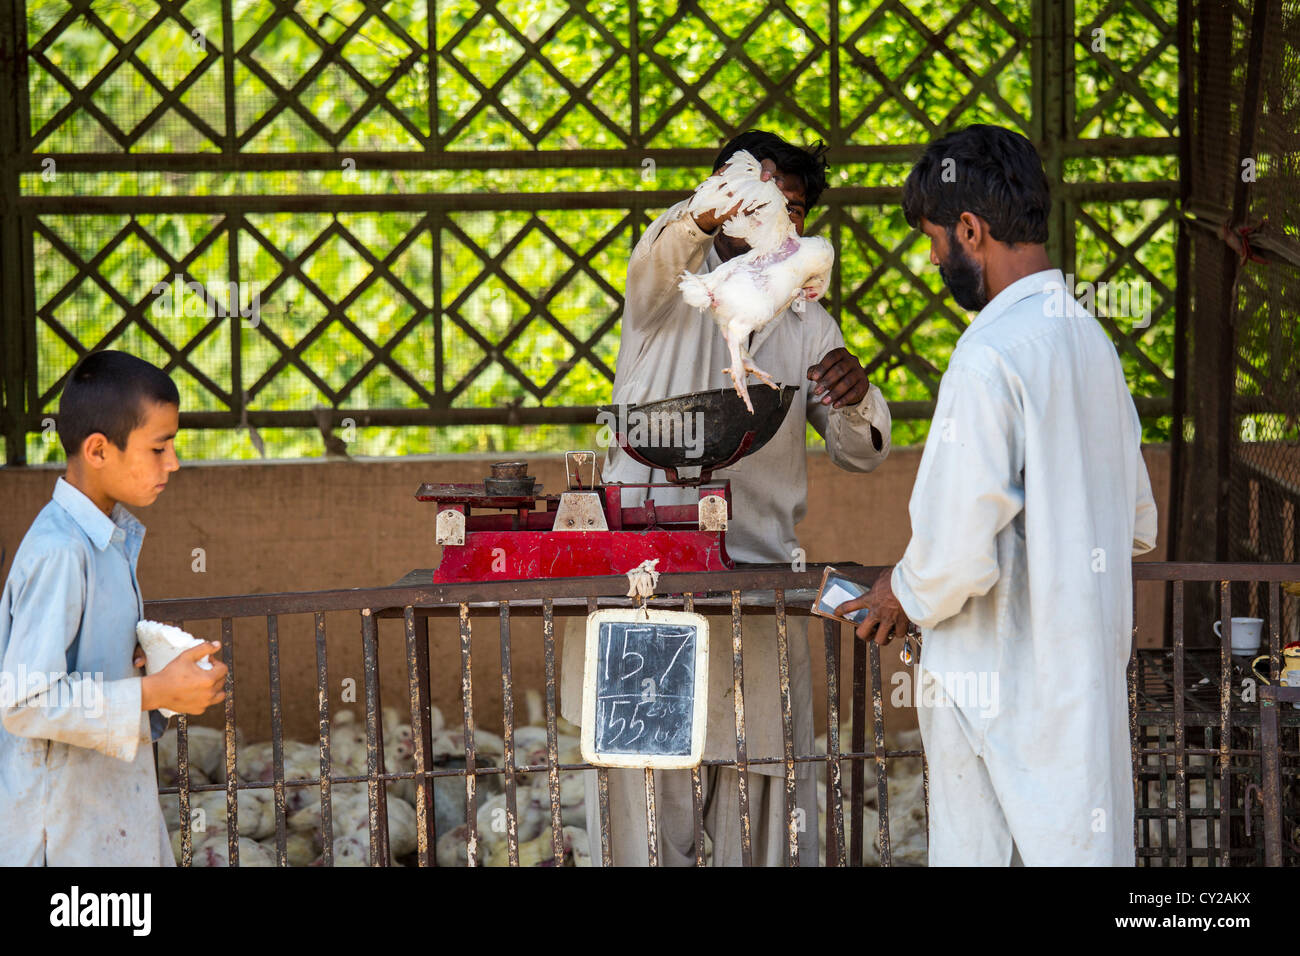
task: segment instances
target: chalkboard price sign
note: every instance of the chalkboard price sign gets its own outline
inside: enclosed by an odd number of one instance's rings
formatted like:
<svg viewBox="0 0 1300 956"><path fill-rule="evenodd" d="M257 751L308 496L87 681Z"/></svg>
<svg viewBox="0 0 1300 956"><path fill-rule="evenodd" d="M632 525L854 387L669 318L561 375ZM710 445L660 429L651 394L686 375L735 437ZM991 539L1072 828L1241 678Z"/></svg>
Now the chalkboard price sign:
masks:
<svg viewBox="0 0 1300 956"><path fill-rule="evenodd" d="M581 746L585 761L601 767L681 769L697 766L702 758L707 710L708 624L703 616L686 612L638 609L604 609L588 615Z"/></svg>

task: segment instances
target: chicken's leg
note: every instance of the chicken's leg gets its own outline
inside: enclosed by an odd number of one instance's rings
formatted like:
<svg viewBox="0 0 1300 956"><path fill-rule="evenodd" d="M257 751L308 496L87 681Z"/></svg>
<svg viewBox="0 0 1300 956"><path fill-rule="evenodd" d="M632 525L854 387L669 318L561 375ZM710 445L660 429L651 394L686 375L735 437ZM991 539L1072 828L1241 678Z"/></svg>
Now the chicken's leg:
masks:
<svg viewBox="0 0 1300 956"><path fill-rule="evenodd" d="M753 375L763 383L774 389L779 389L779 387L774 381L769 374L757 367L751 360L752 359L747 353L744 357L744 362L743 366L746 372Z"/></svg>
<svg viewBox="0 0 1300 956"><path fill-rule="evenodd" d="M745 378L750 364L741 336L724 332L724 338L727 342L731 359L731 365L721 371L731 377L737 394L741 397L747 409L753 415L753 408L745 383Z"/></svg>

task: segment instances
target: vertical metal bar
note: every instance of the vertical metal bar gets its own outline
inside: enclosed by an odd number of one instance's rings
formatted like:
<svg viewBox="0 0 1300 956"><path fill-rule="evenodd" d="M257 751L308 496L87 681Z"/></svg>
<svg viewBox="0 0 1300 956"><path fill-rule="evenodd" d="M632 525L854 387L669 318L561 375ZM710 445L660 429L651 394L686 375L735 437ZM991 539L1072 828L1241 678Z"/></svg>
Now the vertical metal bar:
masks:
<svg viewBox="0 0 1300 956"><path fill-rule="evenodd" d="M182 713L177 715L177 731L176 735L177 753L177 776L179 820L181 828L182 866L192 866L192 825L190 819L189 764L188 745L188 716ZM171 625L183 630L184 621L170 621Z"/></svg>
<svg viewBox="0 0 1300 956"><path fill-rule="evenodd" d="M317 669L318 704L318 730L320 749L320 794L322 849L322 864L327 867L333 867L331 731L330 719L326 624L324 612L315 612L315 645Z"/></svg>
<svg viewBox="0 0 1300 956"><path fill-rule="evenodd" d="M1192 283L1190 279L1192 225L1179 215L1177 222L1175 257L1173 375L1171 385L1172 413L1170 428L1171 443L1166 556L1175 560L1183 555L1180 539L1184 498L1183 463L1186 455L1184 423L1187 406L1188 330ZM1192 196L1192 132L1193 95L1191 81L1194 45L1194 12L1191 4L1181 3L1177 5L1178 97L1178 154L1179 204L1183 207Z"/></svg>
<svg viewBox="0 0 1300 956"><path fill-rule="evenodd" d="M221 41L222 63L222 99L224 107L224 126L221 152L228 157L238 156L241 148L239 140L235 74L236 56L236 38L232 0L221 0L222 29ZM230 330L230 391L232 412L244 420L249 399L243 385L242 368L242 325L239 314L231 315ZM227 244L230 266L237 278L239 265L239 232L246 229L246 223L242 213L227 209L223 225L227 230Z"/></svg>
<svg viewBox="0 0 1300 956"><path fill-rule="evenodd" d="M1282 706L1267 688L1262 688L1259 695L1261 730L1260 734L1262 787L1261 794L1263 804L1266 866L1279 867L1283 865L1281 800L1282 794L1279 729L1279 707ZM1278 582L1270 582L1268 587L1269 601L1269 643L1272 668L1270 675L1280 675L1279 649L1282 614L1280 586Z"/></svg>
<svg viewBox="0 0 1300 956"><path fill-rule="evenodd" d="M427 773L432 761L431 697L429 647L429 619L427 614L422 615L416 614L414 618L415 658L417 681L417 704L422 720L421 731L417 734L412 723L413 740L417 741L416 747L423 747L425 770L421 773ZM421 827L431 851L428 855L428 866L436 866L436 845L437 841L436 818L434 807L434 783L430 779L424 792L425 818L426 824Z"/></svg>
<svg viewBox="0 0 1300 956"><path fill-rule="evenodd" d="M192 829L189 784L188 751L188 717L184 714L178 714L176 741L177 745L178 789L179 820L181 829L182 867L192 867Z"/></svg>
<svg viewBox="0 0 1300 956"><path fill-rule="evenodd" d="M501 678L502 684L504 760L504 782L506 801L506 834L509 865L515 867L519 866L517 800L515 774L514 731L514 708L511 669L510 640L510 618L509 601L502 600L499 605Z"/></svg>
<svg viewBox="0 0 1300 956"><path fill-rule="evenodd" d="M548 788L551 812L552 853L556 866L563 861L563 829L560 793L557 720L556 715L556 686L553 599L544 597L542 604L542 615L546 688L545 709L547 740Z"/></svg>
<svg viewBox="0 0 1300 956"><path fill-rule="evenodd" d="M630 146L642 146L640 104L640 80L639 76L640 42L639 31L640 21L638 0L631 0L629 7L630 110Z"/></svg>
<svg viewBox="0 0 1300 956"><path fill-rule="evenodd" d="M1170 823L1166 805L1170 786L1166 753L1169 744L1166 725L1162 722L1158 724L1157 747L1160 754L1158 758L1158 778L1157 791L1159 795L1159 816L1154 822L1160 834L1160 858L1162 866L1167 866L1169 861Z"/></svg>
<svg viewBox="0 0 1300 956"><path fill-rule="evenodd" d="M1220 720L1219 765L1220 785L1219 802L1220 816L1219 825L1220 833L1219 866L1229 866L1230 848L1230 743L1231 723L1230 714L1232 689L1230 667L1231 613L1231 594L1230 581L1220 581L1222 620L1220 648Z"/></svg>
<svg viewBox="0 0 1300 956"><path fill-rule="evenodd" d="M1135 809L1144 804L1141 798L1141 789L1143 785L1141 780L1140 761L1143 748L1139 733L1137 693L1139 669L1136 641L1136 603L1134 599L1134 626L1131 631L1130 642L1130 655L1126 670L1131 759L1132 785L1135 811L1132 826L1135 851L1139 845L1139 819Z"/></svg>
<svg viewBox="0 0 1300 956"><path fill-rule="evenodd" d="M377 624L371 607L361 610L366 699L367 773L368 803L369 859L370 866L389 866L386 809L386 788L379 776L384 773L382 706L380 693L377 630Z"/></svg>
<svg viewBox="0 0 1300 956"><path fill-rule="evenodd" d="M429 867L431 854L430 829L432 813L431 783L426 774L427 766L426 731L429 720L428 704L422 702L418 657L418 641L413 607L408 605L404 609L404 625L408 674L408 691L411 714L411 730L416 776L416 820L418 867Z"/></svg>
<svg viewBox="0 0 1300 956"><path fill-rule="evenodd" d="M224 116L225 124L222 152L228 156L236 156L240 150L237 129L237 105L235 87L235 69L236 39L233 12L233 0L221 0L222 22L222 35L221 39ZM236 391L239 379L235 379Z"/></svg>
<svg viewBox="0 0 1300 956"><path fill-rule="evenodd" d="M428 145L434 152L440 152L442 148L439 110L437 97L438 85L438 69L439 51L437 35L437 25L438 19L436 6L430 5L427 21L427 46L429 86L427 107L430 134ZM436 317L441 312L441 301L436 298L433 311Z"/></svg>
<svg viewBox="0 0 1300 956"><path fill-rule="evenodd" d="M444 218L443 213L434 211L428 215L431 233L431 247L432 307L430 319L433 333L434 393L440 397L444 394L445 361L442 331L443 327L443 280L442 233ZM433 131L435 137L439 134L435 124ZM437 17L430 17L432 31L432 23ZM432 59L436 60L436 54Z"/></svg>
<svg viewBox="0 0 1300 956"><path fill-rule="evenodd" d="M1072 12L1066 9L1068 3L1057 0L1033 0L1031 22L1036 25L1031 43L1031 74L1033 78L1031 137L1039 142L1044 168L1050 182L1060 182L1063 178L1063 143L1074 130L1073 112L1067 111L1067 76L1073 64ZM1064 237L1070 225L1067 219L1064 196L1058 190L1052 197L1050 206L1047 251L1052 261L1065 264Z"/></svg>
<svg viewBox="0 0 1300 956"><path fill-rule="evenodd" d="M1184 581L1176 579L1173 583L1173 620L1174 654L1173 668L1174 694L1173 706L1174 712L1175 787L1177 864L1180 868L1188 866L1187 775L1185 705L1184 689L1185 685L1184 664L1185 639L1184 624Z"/></svg>
<svg viewBox="0 0 1300 956"><path fill-rule="evenodd" d="M646 805L648 862L650 867L659 867L658 851L657 816L655 796L655 787L652 768L646 767L644 771L644 788Z"/></svg>
<svg viewBox="0 0 1300 956"><path fill-rule="evenodd" d="M1261 728L1262 774L1263 779L1262 798L1264 814L1265 866L1280 867L1282 863L1282 829L1278 702L1275 697L1273 688L1261 688L1259 696Z"/></svg>
<svg viewBox="0 0 1300 956"><path fill-rule="evenodd" d="M4 433L6 464L14 466L27 464L27 415L37 416L41 410L33 399L37 387L38 371L35 359L35 311L31 246L32 218L18 214L18 204L22 194L21 174L16 164L20 155L29 151L27 28L24 3L10 2L0 6L0 86L10 91L0 109L0 332L4 406L0 421Z"/></svg>
<svg viewBox="0 0 1300 956"><path fill-rule="evenodd" d="M476 775L476 762L472 689L471 658L472 635L468 603L460 603L459 608L459 622L461 646L461 672L465 758L466 764L465 786L466 794L466 812L467 866L472 867L478 866Z"/></svg>
<svg viewBox="0 0 1300 956"><path fill-rule="evenodd" d="M1284 613L1279 583L1275 581L1268 584L1270 613L1269 626L1269 641L1270 675L1280 675L1282 671L1281 642L1281 629Z"/></svg>
<svg viewBox="0 0 1300 956"><path fill-rule="evenodd" d="M923 800L925 812L925 829L928 841L929 827L929 787L928 760L924 752L924 746L922 752Z"/></svg>
<svg viewBox="0 0 1300 956"><path fill-rule="evenodd" d="M829 76L830 88L830 129L827 134L831 145L837 148L843 145L842 122L840 99L841 79L840 38L839 2L831 2L829 6L829 48L830 70ZM840 304L843 300L836 298L836 305Z"/></svg>
<svg viewBox="0 0 1300 956"><path fill-rule="evenodd" d="M705 866L703 812L703 783L700 765L691 768L692 798L692 815L693 819L695 866L700 867ZM688 592L683 595L683 609L688 612L694 612L694 594Z"/></svg>
<svg viewBox="0 0 1300 956"><path fill-rule="evenodd" d="M855 754L863 752L865 747L865 729L867 652L866 642L853 637L851 724L851 749ZM854 757L850 766L850 825L849 862L851 866L862 866L863 841L865 768L863 758Z"/></svg>
<svg viewBox="0 0 1300 956"><path fill-rule="evenodd" d="M774 608L776 623L779 689L782 723L782 737L784 766L786 834L785 864L790 867L799 866L799 834L804 827L816 825L816 821L801 820L798 806L794 756L793 722L789 666L788 617L786 611L784 589L775 589Z"/></svg>
<svg viewBox="0 0 1300 956"><path fill-rule="evenodd" d="M738 796L741 832L742 866L752 867L751 826L748 787L748 763L746 741L743 682L743 645L741 610L741 590L732 590L732 606L733 702L734 706L738 781Z"/></svg>
<svg viewBox="0 0 1300 956"><path fill-rule="evenodd" d="M283 752L283 715L282 711L278 633L278 615L267 615L268 649L268 660L270 676L270 709L272 729L273 785L276 825L276 866L287 867L286 843L287 839Z"/></svg>
<svg viewBox="0 0 1300 956"><path fill-rule="evenodd" d="M827 701L827 769L826 792L827 809L826 834L826 864L841 867L846 866L845 848L843 838L843 814L839 756L839 653L840 625L829 619L823 619L826 667Z"/></svg>
<svg viewBox="0 0 1300 956"><path fill-rule="evenodd" d="M238 782L236 744L235 683L235 667L233 637L233 619L224 617L221 622L221 650L223 662L227 668L225 680L225 724L224 729L228 842L228 865L233 867L238 865L238 851L237 822L238 818L237 791Z"/></svg>
<svg viewBox="0 0 1300 956"><path fill-rule="evenodd" d="M610 835L610 813L608 783L608 769L601 767L597 771L598 806L601 844L602 866L608 868L613 866L612 846ZM590 595L587 599L587 608L589 616L598 609L597 599Z"/></svg>
<svg viewBox="0 0 1300 956"><path fill-rule="evenodd" d="M888 772L886 756L883 709L882 674L879 646L873 640L869 644L869 655L872 692L872 711L873 741L876 769L878 813L877 844L881 867L892 866L892 850L888 814ZM861 744L854 743L855 750L865 746L865 741ZM917 693L918 702L921 696Z"/></svg>

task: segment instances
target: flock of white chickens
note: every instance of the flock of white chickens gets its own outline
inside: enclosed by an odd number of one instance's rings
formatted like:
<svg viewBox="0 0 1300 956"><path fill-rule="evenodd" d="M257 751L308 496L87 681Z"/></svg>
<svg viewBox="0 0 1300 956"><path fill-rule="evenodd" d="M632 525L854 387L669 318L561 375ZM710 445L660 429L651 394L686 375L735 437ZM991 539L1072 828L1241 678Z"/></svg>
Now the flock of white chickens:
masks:
<svg viewBox="0 0 1300 956"><path fill-rule="evenodd" d="M564 860L553 860L548 777L544 771L516 775L517 828L520 865L587 865L588 860L581 774L576 772L561 773ZM366 783L335 783L330 787L334 866L369 866L369 804ZM269 787L239 791L237 821L240 866L275 866L276 824L273 790ZM286 787L287 863L292 866L324 865L319 786ZM444 866L466 865L465 784L462 776L444 776L433 781L437 863ZM191 792L192 861L195 866L227 866L226 791ZM479 865L507 865L505 797L501 773L478 776L477 852ZM414 780L390 781L386 800L391 864L411 863L417 847ZM366 774L366 737L364 721L346 710L331 721L331 756L334 777ZM224 734L207 728L189 728L190 787L225 782ZM403 722L396 708L383 708L385 771L404 772L415 770L410 724ZM431 708L433 770L464 768L463 731L447 727L437 706ZM271 784L274 775L272 743L237 745L236 769L242 784ZM284 780L320 779L319 743L283 741ZM516 767L546 765L546 727L530 725L517 727L514 736ZM503 766L504 742L499 735L480 729L475 732L476 758L479 768ZM177 785L176 731L168 730L158 745L159 780L165 786ZM160 797L178 864L181 859L179 799L175 793ZM564 727L558 738L560 763L581 763L576 728ZM541 713L540 695L530 691L527 698L531 717Z"/></svg>
<svg viewBox="0 0 1300 956"><path fill-rule="evenodd" d="M585 793L581 771L560 772L563 859L554 859L548 777L545 771L516 774L518 854L521 866L588 866L600 843L586 832ZM919 758L896 758L889 761L890 815L894 865L925 865L925 820ZM369 866L368 794L365 783L332 784L333 865ZM239 866L275 866L276 824L273 792L270 786L238 792ZM324 865L319 786L286 787L287 862L291 866ZM466 866L465 784L462 776L434 777L434 809L437 835L436 858L440 866ZM193 866L228 866L225 789L190 793ZM506 807L502 773L478 777L477 852L479 865L507 866ZM387 809L391 864L414 865L417 846L414 781L407 779L388 784ZM363 718L347 710L331 721L331 755L335 776L363 776L366 771L366 739ZM193 726L187 731L191 787L225 782L224 733ZM514 729L516 767L546 765L547 740L540 694L531 690L524 695L529 723ZM394 708L383 708L385 768L389 773L415 770L410 727ZM464 768L463 730L447 726L437 707L431 709L434 769ZM241 784L270 784L274 778L271 742L237 746L236 766ZM284 780L319 780L319 744L284 740ZM876 792L874 763L866 763L864 864L876 865ZM165 786L177 785L176 733L170 729L158 743L159 781ZM481 729L475 732L477 766L503 766L504 745L500 736ZM560 764L581 763L578 729L559 718L558 753ZM160 797L177 862L181 862L179 795L167 794ZM890 750L919 748L915 730L889 739ZM842 762L845 822L849 820L849 761ZM819 785L819 824L825 833L825 788ZM825 764L821 764L818 778L824 782Z"/></svg>

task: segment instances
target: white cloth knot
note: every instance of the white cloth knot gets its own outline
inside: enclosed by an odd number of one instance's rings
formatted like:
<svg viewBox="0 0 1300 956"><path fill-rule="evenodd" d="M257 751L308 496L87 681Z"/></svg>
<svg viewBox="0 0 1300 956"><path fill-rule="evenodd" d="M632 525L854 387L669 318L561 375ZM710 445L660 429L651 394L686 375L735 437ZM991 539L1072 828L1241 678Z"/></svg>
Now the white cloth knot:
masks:
<svg viewBox="0 0 1300 956"><path fill-rule="evenodd" d="M628 598L646 599L653 596L660 575L655 569L660 559L651 559L643 562L626 573L629 583Z"/></svg>

